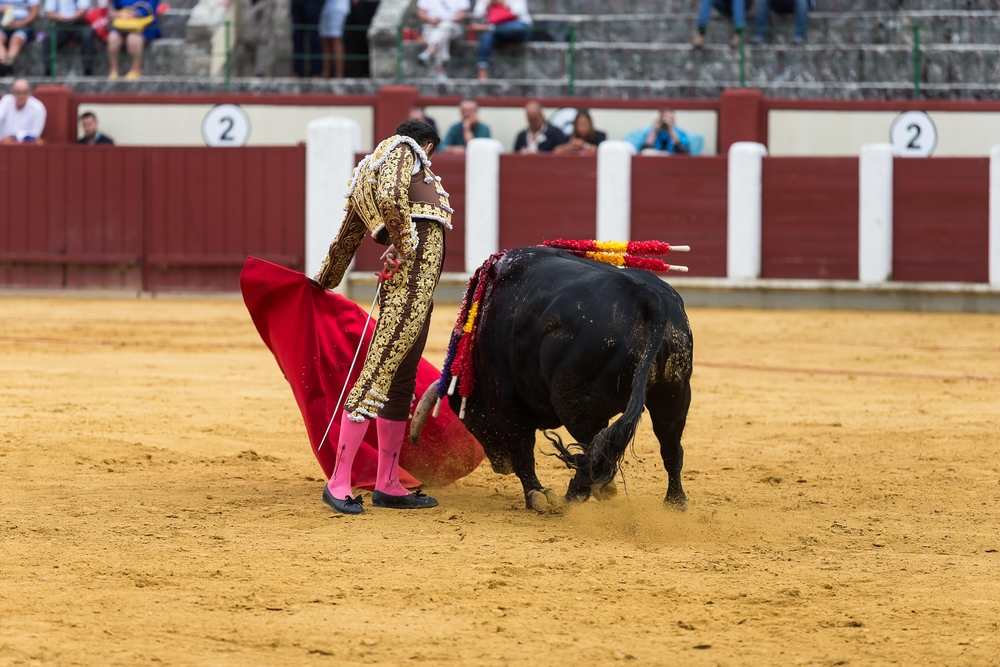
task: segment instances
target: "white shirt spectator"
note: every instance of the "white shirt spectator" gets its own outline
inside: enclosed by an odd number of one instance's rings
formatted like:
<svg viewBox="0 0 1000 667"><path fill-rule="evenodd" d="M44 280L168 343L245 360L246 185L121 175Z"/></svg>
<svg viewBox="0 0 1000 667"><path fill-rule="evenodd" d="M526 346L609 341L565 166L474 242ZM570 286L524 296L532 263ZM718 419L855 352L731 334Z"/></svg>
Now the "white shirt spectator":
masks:
<svg viewBox="0 0 1000 667"><path fill-rule="evenodd" d="M511 12L516 16L518 21L529 25L533 22L529 13L527 0L507 0L507 4ZM487 10L491 0L477 0L473 14L474 18L481 21L485 21L487 16Z"/></svg>
<svg viewBox="0 0 1000 667"><path fill-rule="evenodd" d="M14 95L9 93L0 98L0 139L13 136L20 142L26 137L40 138L45 125L47 113L45 106L37 98L29 96L23 108L18 109Z"/></svg>
<svg viewBox="0 0 1000 667"><path fill-rule="evenodd" d="M31 7L39 6L41 4L41 0L4 0L2 4L13 7L13 15L14 19L19 21L25 19L29 16Z"/></svg>
<svg viewBox="0 0 1000 667"><path fill-rule="evenodd" d="M464 11L468 12L471 6L469 0L418 0L417 4L417 8L424 11L432 18L444 21L453 21L458 13Z"/></svg>
<svg viewBox="0 0 1000 667"><path fill-rule="evenodd" d="M76 14L80 9L89 10L91 7L91 0L45 0L44 13L56 13L65 18L70 18Z"/></svg>

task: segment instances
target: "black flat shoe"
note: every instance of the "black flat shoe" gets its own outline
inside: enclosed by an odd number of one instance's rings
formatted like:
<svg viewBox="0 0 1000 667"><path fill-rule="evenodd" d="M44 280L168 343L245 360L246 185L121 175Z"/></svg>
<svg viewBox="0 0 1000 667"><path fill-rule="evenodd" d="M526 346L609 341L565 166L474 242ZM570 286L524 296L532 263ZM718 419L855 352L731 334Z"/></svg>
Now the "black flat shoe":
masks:
<svg viewBox="0 0 1000 667"><path fill-rule="evenodd" d="M390 495L377 491L373 491L372 498L372 506L379 507L397 509L421 509L434 507L438 505L438 501L430 496L424 495L419 489L411 494L400 496Z"/></svg>
<svg viewBox="0 0 1000 667"><path fill-rule="evenodd" d="M322 498L324 503L330 507L337 513L349 515L358 515L364 513L363 502L360 496L353 497L348 495L344 500L336 499L325 485Z"/></svg>

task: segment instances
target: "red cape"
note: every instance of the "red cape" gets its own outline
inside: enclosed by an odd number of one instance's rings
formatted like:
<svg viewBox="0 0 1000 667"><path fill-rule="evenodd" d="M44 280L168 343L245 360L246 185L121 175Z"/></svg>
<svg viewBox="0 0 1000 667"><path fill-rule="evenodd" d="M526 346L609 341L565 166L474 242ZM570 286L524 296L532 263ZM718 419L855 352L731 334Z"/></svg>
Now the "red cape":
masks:
<svg viewBox="0 0 1000 667"><path fill-rule="evenodd" d="M332 410L348 379L346 375L358 346L360 335L366 320L366 313L350 300L321 288L307 279L304 274L249 256L240 276L241 291L252 319L265 345L270 349L289 384L303 417L313 451L328 479L333 469L342 409L341 405L322 449L317 449L329 422ZM485 457L480 445L451 411L446 401L442 403L439 417L427 420L418 448L405 441L401 454L399 476L403 485L411 489L422 484L445 485L471 473ZM352 484L355 488L374 489L377 465L377 434L373 420L355 460L352 472ZM422 358L417 373L416 393L418 397L439 378L441 372ZM375 322L372 318L364 337L364 347L350 379L351 387L360 374Z"/></svg>

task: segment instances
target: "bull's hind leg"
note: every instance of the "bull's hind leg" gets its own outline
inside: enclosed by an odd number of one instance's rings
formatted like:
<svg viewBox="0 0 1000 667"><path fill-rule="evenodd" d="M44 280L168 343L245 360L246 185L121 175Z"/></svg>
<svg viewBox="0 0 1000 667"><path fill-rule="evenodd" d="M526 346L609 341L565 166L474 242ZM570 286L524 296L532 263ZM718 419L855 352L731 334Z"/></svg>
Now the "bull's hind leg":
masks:
<svg viewBox="0 0 1000 667"><path fill-rule="evenodd" d="M682 487L681 474L683 463L683 450L681 441L691 397L689 382L681 384L672 383L655 385L648 390L646 404L650 414L654 432L660 444L661 457L668 476L668 488L664 501L669 506L682 510L687 509L688 501Z"/></svg>

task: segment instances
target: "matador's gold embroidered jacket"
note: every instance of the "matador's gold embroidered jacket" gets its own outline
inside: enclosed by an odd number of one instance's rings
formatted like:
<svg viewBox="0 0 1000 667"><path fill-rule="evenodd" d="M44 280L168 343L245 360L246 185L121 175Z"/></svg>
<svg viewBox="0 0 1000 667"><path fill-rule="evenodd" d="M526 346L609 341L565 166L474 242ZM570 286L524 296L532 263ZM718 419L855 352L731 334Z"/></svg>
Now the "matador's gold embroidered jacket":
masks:
<svg viewBox="0 0 1000 667"><path fill-rule="evenodd" d="M419 241L413 219L422 218L436 221L450 230L453 210L449 205L449 196L431 170L431 163L426 154L412 138L395 135L380 143L373 152L362 160L354 171L347 195L348 201L344 220L316 279L326 289L338 286L366 232L382 244L391 243L402 253L408 255L415 251Z"/></svg>

